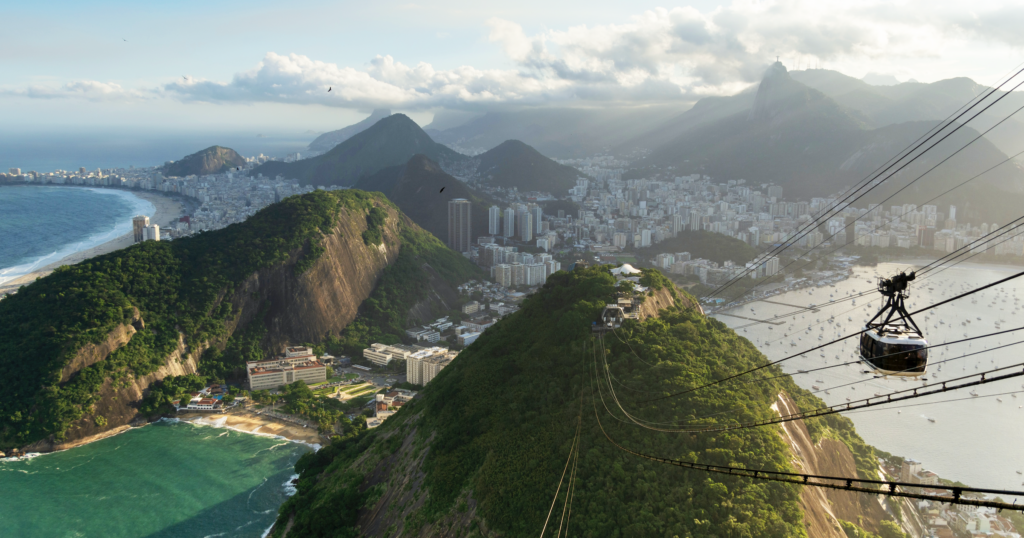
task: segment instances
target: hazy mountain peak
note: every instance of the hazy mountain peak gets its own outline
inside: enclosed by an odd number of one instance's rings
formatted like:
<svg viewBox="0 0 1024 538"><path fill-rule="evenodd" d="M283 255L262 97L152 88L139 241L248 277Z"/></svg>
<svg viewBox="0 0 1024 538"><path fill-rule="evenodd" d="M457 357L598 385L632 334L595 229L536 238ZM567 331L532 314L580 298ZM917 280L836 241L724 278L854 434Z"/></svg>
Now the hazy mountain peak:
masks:
<svg viewBox="0 0 1024 538"><path fill-rule="evenodd" d="M868 84L875 86L893 86L901 83L893 74L869 73L861 79Z"/></svg>
<svg viewBox="0 0 1024 538"><path fill-rule="evenodd" d="M374 109L370 116L359 122L341 129L325 133L317 137L308 147L309 150L314 151L327 152L346 140L370 127L379 121L391 115L391 109Z"/></svg>
<svg viewBox="0 0 1024 538"><path fill-rule="evenodd" d="M765 120L770 119L779 113L783 99L792 93L793 85L802 86L790 77L787 69L780 61L776 61L767 69L758 88L753 106L749 115L749 120Z"/></svg>

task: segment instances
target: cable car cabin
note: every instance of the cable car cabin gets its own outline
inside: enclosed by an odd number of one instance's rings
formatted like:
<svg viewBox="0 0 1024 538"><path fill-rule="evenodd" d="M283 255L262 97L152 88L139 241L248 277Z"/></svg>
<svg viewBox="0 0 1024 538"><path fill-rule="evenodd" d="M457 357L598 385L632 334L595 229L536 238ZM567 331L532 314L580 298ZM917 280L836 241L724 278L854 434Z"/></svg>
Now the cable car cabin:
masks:
<svg viewBox="0 0 1024 538"><path fill-rule="evenodd" d="M919 376L926 373L928 350L928 342L915 330L902 327L890 326L877 329L869 329L861 335L860 350L860 358L879 374L897 376Z"/></svg>
<svg viewBox="0 0 1024 538"><path fill-rule="evenodd" d="M867 323L861 336L860 347L860 358L879 374L898 376L919 376L926 373L928 352L928 344L921 331L905 308L904 303L908 282L915 280L915 272L909 274L901 273L889 279L880 279L878 285L879 292L886 296L886 302L877 314Z"/></svg>
<svg viewBox="0 0 1024 538"><path fill-rule="evenodd" d="M603 310L601 316L601 329L603 330L618 329L626 318L626 315L623 308L615 304L608 304Z"/></svg>

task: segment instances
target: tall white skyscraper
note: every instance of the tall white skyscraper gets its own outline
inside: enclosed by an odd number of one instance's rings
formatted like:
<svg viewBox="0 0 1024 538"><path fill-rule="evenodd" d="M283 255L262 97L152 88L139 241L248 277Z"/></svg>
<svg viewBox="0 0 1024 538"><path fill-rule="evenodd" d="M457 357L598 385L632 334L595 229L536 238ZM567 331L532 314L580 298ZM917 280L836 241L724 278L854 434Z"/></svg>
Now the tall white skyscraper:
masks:
<svg viewBox="0 0 1024 538"><path fill-rule="evenodd" d="M494 205L489 208L489 224L488 233L489 235L496 236L500 234L501 216L501 211L499 207Z"/></svg>
<svg viewBox="0 0 1024 538"><path fill-rule="evenodd" d="M541 234L542 214L542 210L540 206L534 205L530 211L532 217L533 223L533 230L534 234Z"/></svg>
<svg viewBox="0 0 1024 538"><path fill-rule="evenodd" d="M454 250L461 253L467 253L471 251L471 202L465 199L458 198L449 201L448 246Z"/></svg>
<svg viewBox="0 0 1024 538"><path fill-rule="evenodd" d="M948 218L951 219L955 220L956 218L956 208L954 205L950 205L949 213Z"/></svg>
<svg viewBox="0 0 1024 538"><path fill-rule="evenodd" d="M515 211L512 207L508 207L505 211L504 220L504 236L508 238L512 237L516 235L515 226Z"/></svg>
<svg viewBox="0 0 1024 538"><path fill-rule="evenodd" d="M529 212L524 212L520 218L520 232L519 234L522 241L531 241L533 238L533 229L532 214Z"/></svg>

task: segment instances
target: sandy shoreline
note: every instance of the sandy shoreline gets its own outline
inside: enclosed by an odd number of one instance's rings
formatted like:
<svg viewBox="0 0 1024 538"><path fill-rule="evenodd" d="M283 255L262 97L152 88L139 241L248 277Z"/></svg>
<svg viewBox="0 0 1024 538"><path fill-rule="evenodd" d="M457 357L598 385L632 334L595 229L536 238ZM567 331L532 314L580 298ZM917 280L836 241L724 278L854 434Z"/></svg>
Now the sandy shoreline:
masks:
<svg viewBox="0 0 1024 538"><path fill-rule="evenodd" d="M242 411L226 414L191 414L178 416L179 420L201 425L226 428L244 433L269 436L278 436L289 440L312 444L320 445L324 443L316 429L305 427L264 415L258 415L250 411Z"/></svg>
<svg viewBox="0 0 1024 538"><path fill-rule="evenodd" d="M73 265L94 257L116 251L130 246L134 243L132 234L128 233L95 247L73 253L56 262L29 273L0 284L0 297L5 293L15 291L21 286L29 284L42 277L47 275L61 265ZM181 202L170 197L153 191L129 191L134 195L153 204L154 210L153 215L148 215L151 223L159 224L163 229L183 214L183 208Z"/></svg>

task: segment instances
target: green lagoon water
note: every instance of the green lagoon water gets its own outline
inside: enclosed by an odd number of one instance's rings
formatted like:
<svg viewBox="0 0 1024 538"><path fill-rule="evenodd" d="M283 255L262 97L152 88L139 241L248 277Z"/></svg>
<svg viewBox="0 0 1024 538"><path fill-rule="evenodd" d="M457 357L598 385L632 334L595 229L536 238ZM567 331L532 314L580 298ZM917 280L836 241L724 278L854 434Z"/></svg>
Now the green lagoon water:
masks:
<svg viewBox="0 0 1024 538"><path fill-rule="evenodd" d="M290 493L288 486L296 459L310 450L308 446L280 439L253 435L226 429L174 421L162 421L74 449L17 461L0 459L0 537L259 537L273 524L279 507Z"/></svg>

